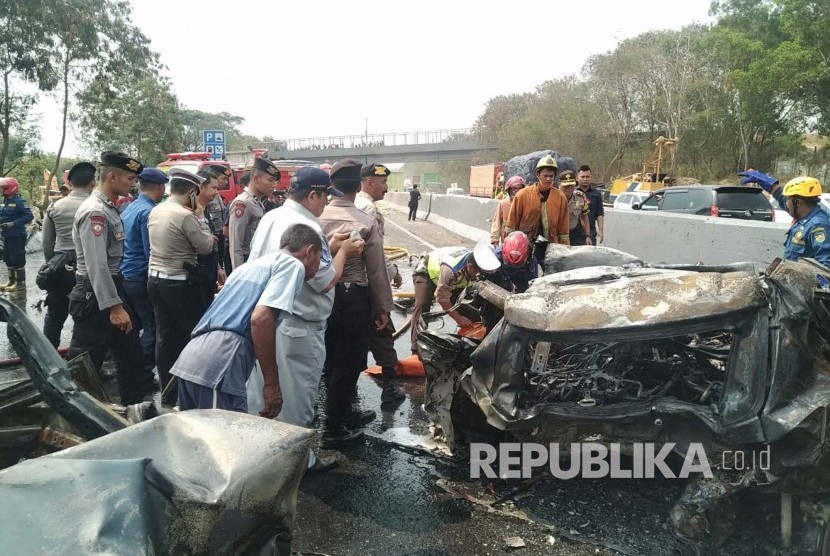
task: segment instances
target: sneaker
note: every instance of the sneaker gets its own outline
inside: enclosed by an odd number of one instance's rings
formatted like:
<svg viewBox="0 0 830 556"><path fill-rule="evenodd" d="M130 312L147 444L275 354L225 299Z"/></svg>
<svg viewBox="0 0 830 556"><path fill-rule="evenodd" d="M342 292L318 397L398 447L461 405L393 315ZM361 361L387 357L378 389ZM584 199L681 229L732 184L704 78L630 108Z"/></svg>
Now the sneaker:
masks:
<svg viewBox="0 0 830 556"><path fill-rule="evenodd" d="M307 469L307 473L312 474L318 474L326 472L339 466L340 462L337 456L323 456L317 455L315 463Z"/></svg>
<svg viewBox="0 0 830 556"><path fill-rule="evenodd" d="M349 414L345 421L346 425L349 429L358 429L368 424L376 419L376 412L372 410L353 410L351 414Z"/></svg>
<svg viewBox="0 0 830 556"><path fill-rule="evenodd" d="M386 404L393 403L404 400L406 396L404 389L397 385L393 379L382 386L381 403Z"/></svg>
<svg viewBox="0 0 830 556"><path fill-rule="evenodd" d="M331 449L354 445L362 441L364 435L362 431L358 430L351 430L341 423L335 426L324 428L321 444L322 449Z"/></svg>

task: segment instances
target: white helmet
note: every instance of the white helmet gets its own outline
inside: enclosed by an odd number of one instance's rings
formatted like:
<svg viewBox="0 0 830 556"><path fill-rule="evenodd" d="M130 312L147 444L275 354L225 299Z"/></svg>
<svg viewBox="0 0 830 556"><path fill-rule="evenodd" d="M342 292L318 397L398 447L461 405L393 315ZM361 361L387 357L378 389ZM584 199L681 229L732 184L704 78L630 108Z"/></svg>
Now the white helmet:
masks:
<svg viewBox="0 0 830 556"><path fill-rule="evenodd" d="M483 273L490 273L494 272L500 268L501 264L495 254L490 244L487 240L483 240L478 242L473 251L473 258L476 265Z"/></svg>

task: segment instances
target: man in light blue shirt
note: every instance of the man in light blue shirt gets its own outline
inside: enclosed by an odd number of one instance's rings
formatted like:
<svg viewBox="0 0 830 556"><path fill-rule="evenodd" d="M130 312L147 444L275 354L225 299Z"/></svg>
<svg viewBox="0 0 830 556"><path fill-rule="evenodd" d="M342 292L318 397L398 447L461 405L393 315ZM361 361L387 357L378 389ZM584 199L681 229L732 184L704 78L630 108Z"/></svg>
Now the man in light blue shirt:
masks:
<svg viewBox="0 0 830 556"><path fill-rule="evenodd" d="M323 249L319 234L308 226L296 223L283 233L279 251L241 265L231 275L192 333L191 339L169 372L178 378L178 401L180 410L216 408L242 412L247 412L246 383L255 361L259 360L264 380L263 394L264 408L259 414L272 419L279 413L283 404L276 358L276 337L278 322L295 311L295 301L305 281L314 277L318 270Z"/></svg>
<svg viewBox="0 0 830 556"><path fill-rule="evenodd" d="M145 369L151 372L155 365L155 342L156 328L153 308L148 296L147 286L148 280L148 265L150 254L150 246L148 232L148 220L150 212L163 197L168 178L162 171L155 168L145 168L138 177L141 193L135 201L130 203L121 215L124 229L124 254L120 266L120 270L124 278L124 288L127 300L140 320L139 326L142 330L141 341Z"/></svg>

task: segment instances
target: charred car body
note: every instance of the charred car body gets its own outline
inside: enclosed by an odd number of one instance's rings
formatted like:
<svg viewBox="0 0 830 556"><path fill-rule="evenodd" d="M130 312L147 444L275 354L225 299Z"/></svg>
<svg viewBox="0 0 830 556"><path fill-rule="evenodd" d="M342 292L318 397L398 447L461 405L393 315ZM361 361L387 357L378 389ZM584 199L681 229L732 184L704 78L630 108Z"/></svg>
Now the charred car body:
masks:
<svg viewBox="0 0 830 556"><path fill-rule="evenodd" d="M700 551L718 546L729 533L736 494L750 486L781 494L781 547L826 555L830 546L827 530L828 500L827 412L830 402L830 292L816 287L822 279L830 280L830 270L811 261L777 261L765 271L748 262L718 267L646 264L618 251L587 247L549 250L545 274L524 294L511 295L488 283L479 284L478 295L504 315L480 344L426 331L419 342L429 379L439 388L429 388L433 414L452 444L472 421L469 416L470 401L492 428L530 442L567 444L591 439L606 443L673 443L678 454L685 454L690 443L702 444L713 467L714 478L690 479L669 517L678 535ZM720 465L726 452L759 452L765 449L771 453L769 469L752 468L737 472ZM808 526L793 531L793 495L797 510ZM456 389L448 410L448 385Z"/></svg>

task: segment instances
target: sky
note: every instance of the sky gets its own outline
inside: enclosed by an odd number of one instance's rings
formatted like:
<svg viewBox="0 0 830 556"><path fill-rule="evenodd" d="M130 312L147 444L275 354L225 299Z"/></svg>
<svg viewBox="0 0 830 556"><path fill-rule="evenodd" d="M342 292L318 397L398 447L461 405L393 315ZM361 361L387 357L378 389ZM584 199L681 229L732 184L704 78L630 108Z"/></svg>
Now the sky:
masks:
<svg viewBox="0 0 830 556"><path fill-rule="evenodd" d="M349 2L318 0L272 2L247 0L131 0L134 22L151 41L151 48L159 53L181 105L208 112L226 112L246 118L241 130L252 135L287 139L373 133L471 128L489 99L499 95L528 92L546 80L579 73L589 56L610 51L621 41L655 29L677 29L694 22L707 22L711 0L630 0L621 3L613 0L541 1L519 0L497 3L426 0L415 2L356 0ZM54 100L46 97L40 103L43 151L54 152L59 142L60 115ZM65 153L71 157L83 154L78 129L72 127Z"/></svg>

